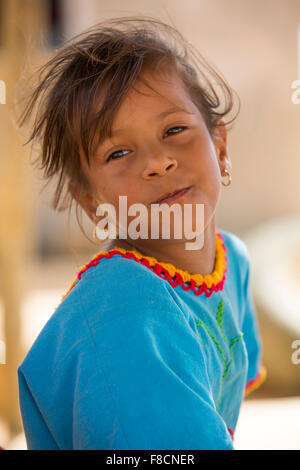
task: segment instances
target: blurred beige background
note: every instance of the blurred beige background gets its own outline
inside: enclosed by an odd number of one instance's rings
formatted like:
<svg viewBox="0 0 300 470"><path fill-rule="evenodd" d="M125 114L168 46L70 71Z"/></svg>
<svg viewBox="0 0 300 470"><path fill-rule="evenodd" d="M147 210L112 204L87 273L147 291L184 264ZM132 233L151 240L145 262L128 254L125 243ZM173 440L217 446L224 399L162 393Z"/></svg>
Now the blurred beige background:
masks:
<svg viewBox="0 0 300 470"><path fill-rule="evenodd" d="M100 249L85 239L78 227L73 212L70 232L67 223L67 213L54 213L50 207L53 186L40 193L44 183L40 174L29 165L29 149L22 147L26 136L18 131L14 123L14 104L16 89L21 78L46 61L61 43L102 19L136 14L151 15L177 27L184 36L197 47L236 91L241 101L241 110L228 136L228 146L233 165L231 186L223 189L216 216L218 226L236 234L248 244L252 262L252 284L264 346L264 360L268 373L266 382L247 399L242 408L236 433L237 447L246 448L281 448L300 448L300 439L295 438L297 424L294 416L300 411L300 366L291 361L292 341L300 338L300 143L299 135L300 106L292 103L292 83L300 77L300 2L296 0L201 0L128 1L105 0L1 0L0 5L0 79L6 83L6 104L0 104L0 340L6 341L6 364L0 365L0 445L9 448L25 448L18 405L16 368L76 275L77 269ZM262 441L274 429L274 425L268 429L269 415L263 418L263 409L269 410L286 431L281 437ZM250 432L250 416L260 420L260 431ZM90 237L93 226L84 219Z"/></svg>

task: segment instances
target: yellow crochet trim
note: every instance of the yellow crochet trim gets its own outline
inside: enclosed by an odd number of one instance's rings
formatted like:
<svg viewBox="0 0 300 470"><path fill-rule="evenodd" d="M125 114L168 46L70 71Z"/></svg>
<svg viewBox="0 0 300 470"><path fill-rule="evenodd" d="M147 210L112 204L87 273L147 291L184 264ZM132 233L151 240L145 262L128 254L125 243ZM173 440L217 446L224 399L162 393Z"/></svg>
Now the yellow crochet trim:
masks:
<svg viewBox="0 0 300 470"><path fill-rule="evenodd" d="M206 286L210 288L215 285L222 281L225 272L227 259L226 258L225 250L223 247L223 242L220 238L216 232L216 252L215 267L213 273L205 275L199 274L191 274L187 271L177 268L171 263L166 263L158 261L156 258L143 255L134 249L132 250L127 250L117 247L113 248L123 253L130 252L134 254L138 259L146 258L148 260L151 267L156 264L160 265L168 271L171 277L174 277L176 272L180 274L182 278L185 283L194 279L196 286L201 286L205 282Z"/></svg>
<svg viewBox="0 0 300 470"><path fill-rule="evenodd" d="M193 280L198 288L205 282L208 289L222 281L226 268L227 261L226 252L223 246L223 241L218 234L216 229L216 249L215 268L213 273L205 275L197 274L191 274L187 271L176 268L173 264L169 263L159 262L156 258L143 255L135 249L129 250L118 247L116 247L108 251L99 252L92 257L88 264L95 260L102 255L106 255L115 250L119 251L124 254L129 253L133 253L137 259L147 259L151 267L158 264L168 271L171 277L175 276L176 272L180 274L185 283ZM78 280L78 274L66 293L62 296L61 303L72 289ZM78 273L86 268L86 264L79 269Z"/></svg>

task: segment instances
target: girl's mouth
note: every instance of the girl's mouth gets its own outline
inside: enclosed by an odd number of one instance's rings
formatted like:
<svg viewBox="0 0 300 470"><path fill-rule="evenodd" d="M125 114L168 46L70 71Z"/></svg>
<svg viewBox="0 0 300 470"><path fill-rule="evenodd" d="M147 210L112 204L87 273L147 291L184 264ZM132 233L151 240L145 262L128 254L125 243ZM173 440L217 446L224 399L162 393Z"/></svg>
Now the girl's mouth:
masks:
<svg viewBox="0 0 300 470"><path fill-rule="evenodd" d="M177 200L187 193L192 187L193 186L189 186L189 187L184 188L176 191L170 194L163 195L163 197L156 201L152 202L152 204L170 203L176 200Z"/></svg>

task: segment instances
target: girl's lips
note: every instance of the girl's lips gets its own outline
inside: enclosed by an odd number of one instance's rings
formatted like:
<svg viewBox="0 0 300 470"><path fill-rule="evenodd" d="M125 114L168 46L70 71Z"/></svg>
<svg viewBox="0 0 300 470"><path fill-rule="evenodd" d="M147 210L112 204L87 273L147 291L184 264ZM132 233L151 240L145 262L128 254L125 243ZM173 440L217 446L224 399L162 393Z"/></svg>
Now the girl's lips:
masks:
<svg viewBox="0 0 300 470"><path fill-rule="evenodd" d="M180 198L188 192L192 187L192 186L189 187L184 189L180 191L175 194L152 204L159 204L166 203L170 203Z"/></svg>

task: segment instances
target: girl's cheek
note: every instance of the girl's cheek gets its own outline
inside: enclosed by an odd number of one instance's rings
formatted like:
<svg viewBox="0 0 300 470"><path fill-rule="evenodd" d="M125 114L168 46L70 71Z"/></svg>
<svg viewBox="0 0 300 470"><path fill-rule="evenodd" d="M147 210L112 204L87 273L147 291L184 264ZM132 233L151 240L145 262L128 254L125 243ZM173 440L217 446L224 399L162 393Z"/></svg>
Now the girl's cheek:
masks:
<svg viewBox="0 0 300 470"><path fill-rule="evenodd" d="M203 140L200 135L195 135L182 140L182 142L180 142L181 146L188 152L192 154L202 155L200 154L202 153L205 146L205 142L204 144Z"/></svg>

